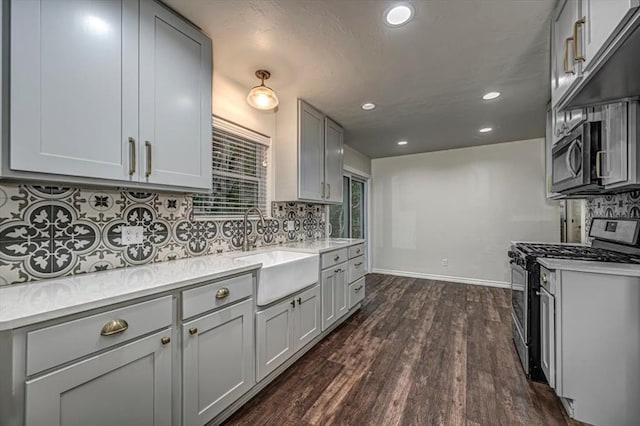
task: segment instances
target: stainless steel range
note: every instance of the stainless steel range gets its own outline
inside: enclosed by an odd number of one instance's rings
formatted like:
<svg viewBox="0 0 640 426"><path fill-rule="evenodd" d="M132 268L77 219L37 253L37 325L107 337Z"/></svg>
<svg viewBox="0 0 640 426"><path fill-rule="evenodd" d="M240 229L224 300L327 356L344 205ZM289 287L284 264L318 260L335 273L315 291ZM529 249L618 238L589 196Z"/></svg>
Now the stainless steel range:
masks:
<svg viewBox="0 0 640 426"><path fill-rule="evenodd" d="M513 243L508 253L510 259L511 273L512 323L513 340L527 377L532 380L545 381L540 362L540 269L537 258L555 258L582 261L640 264L640 219L617 219L593 218L589 235L593 240L591 245L555 244L520 242Z"/></svg>

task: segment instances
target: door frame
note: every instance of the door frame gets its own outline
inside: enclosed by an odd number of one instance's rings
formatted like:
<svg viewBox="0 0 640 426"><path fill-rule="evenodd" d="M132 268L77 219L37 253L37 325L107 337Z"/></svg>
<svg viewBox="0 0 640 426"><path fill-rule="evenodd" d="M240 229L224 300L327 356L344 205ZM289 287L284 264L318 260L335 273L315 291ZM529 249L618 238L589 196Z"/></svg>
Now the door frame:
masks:
<svg viewBox="0 0 640 426"><path fill-rule="evenodd" d="M348 165L344 165L343 170L343 176L352 179L359 181L364 183L364 215L365 247L367 256L365 258L365 272L370 274L371 270L372 261L371 240L371 223L370 219L371 203L370 189L372 176ZM329 235L330 225L329 219L326 222L326 234ZM350 184L348 194L343 194L343 197L350 197ZM351 216L349 212L349 223L351 220ZM349 225L349 235L350 233L350 222ZM327 210L327 219L329 214Z"/></svg>

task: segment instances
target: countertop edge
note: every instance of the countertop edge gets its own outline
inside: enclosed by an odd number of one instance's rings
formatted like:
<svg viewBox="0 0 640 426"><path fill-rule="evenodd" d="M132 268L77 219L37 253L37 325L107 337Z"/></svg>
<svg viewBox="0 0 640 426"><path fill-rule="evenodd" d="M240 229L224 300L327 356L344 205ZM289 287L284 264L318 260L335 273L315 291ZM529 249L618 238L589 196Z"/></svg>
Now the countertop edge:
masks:
<svg viewBox="0 0 640 426"><path fill-rule="evenodd" d="M0 332L16 329L55 319L117 304L132 301L136 299L182 288L212 280L223 278L227 276L233 275L260 269L262 265L260 262L254 264L240 265L231 269L226 270L191 278L181 281L177 281L161 285L157 287L149 288L98 300L78 304L72 306L8 320L0 321Z"/></svg>
<svg viewBox="0 0 640 426"><path fill-rule="evenodd" d="M561 270L596 273L614 275L633 276L640 277L640 265L620 264L601 262L594 262L573 260L548 258L538 257L537 262L546 268L556 270Z"/></svg>

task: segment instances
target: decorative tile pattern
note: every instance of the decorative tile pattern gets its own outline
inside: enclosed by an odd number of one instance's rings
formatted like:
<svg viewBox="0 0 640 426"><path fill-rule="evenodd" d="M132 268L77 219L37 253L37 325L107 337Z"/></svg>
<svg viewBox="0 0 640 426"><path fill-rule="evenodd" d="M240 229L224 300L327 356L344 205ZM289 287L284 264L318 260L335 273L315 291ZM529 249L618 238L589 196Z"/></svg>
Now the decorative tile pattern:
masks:
<svg viewBox="0 0 640 426"><path fill-rule="evenodd" d="M172 260L187 257L220 253L241 248L243 240L243 220L197 220L192 217L192 196L183 194L165 194L121 191L109 189L96 189L29 185L1 184L0 189L0 285L4 285L56 277ZM250 220L249 234L258 246L280 244L290 241L321 238L325 235L325 206L301 203L272 203L272 219L267 219L263 225L254 219ZM141 244L124 246L121 240L121 228L126 225L144 227L144 238Z"/></svg>
<svg viewBox="0 0 640 426"><path fill-rule="evenodd" d="M640 218L640 191L632 191L625 193L605 195L587 200L586 217L586 231L588 236L592 218Z"/></svg>

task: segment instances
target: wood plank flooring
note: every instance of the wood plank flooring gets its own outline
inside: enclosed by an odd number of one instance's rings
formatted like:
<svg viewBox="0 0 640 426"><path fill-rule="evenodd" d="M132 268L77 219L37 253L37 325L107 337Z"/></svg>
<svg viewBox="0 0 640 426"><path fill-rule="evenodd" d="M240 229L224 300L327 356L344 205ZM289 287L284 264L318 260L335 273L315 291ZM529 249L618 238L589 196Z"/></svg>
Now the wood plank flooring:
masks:
<svg viewBox="0 0 640 426"><path fill-rule="evenodd" d="M230 425L564 425L579 425L568 418L552 390L545 385L529 382L525 379L511 339L510 297L509 290L373 274L366 277L366 298L361 309L231 417L225 424Z"/></svg>

